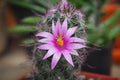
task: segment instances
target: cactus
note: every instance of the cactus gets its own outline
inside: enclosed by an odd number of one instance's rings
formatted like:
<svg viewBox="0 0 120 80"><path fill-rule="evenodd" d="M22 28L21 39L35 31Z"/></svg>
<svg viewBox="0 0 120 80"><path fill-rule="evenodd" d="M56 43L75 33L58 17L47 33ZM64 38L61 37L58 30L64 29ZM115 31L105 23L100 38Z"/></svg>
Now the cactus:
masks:
<svg viewBox="0 0 120 80"><path fill-rule="evenodd" d="M34 80L78 80L79 78L79 73L81 70L81 66L84 61L86 52L85 50L86 46L86 38L85 25L84 16L80 11L73 8L71 4L66 1L68 0L62 0L62 2L56 6L51 8L47 12L43 17L42 15L42 22L40 22L38 30L38 35L43 37L46 35L42 35L39 33L43 32L47 32L52 33L53 22L53 20L56 25L62 22L64 25L64 20L67 19L67 23L68 29L73 29L75 25L76 27L77 25L77 29L73 35L70 36L75 37L78 39L82 39L81 38L85 41L81 42L82 43L80 44L85 46L85 48L80 48L76 50L78 54L77 56L73 55L72 56L72 61L73 59L74 65L74 67L72 66L68 63L70 59L68 59L68 62L66 61L67 59L62 56L61 57L59 61L54 69L51 69L50 64L51 66L51 63L52 57L47 58L49 59L43 60L43 58L44 56L47 51L43 50L40 48L38 48L39 45L43 45L39 42L37 42L42 37L36 37L36 41L35 46L34 44L33 61L33 70L32 75ZM58 22L59 19L59 23ZM63 25L62 27L64 27ZM59 28L61 28L60 26ZM56 62L56 59L55 60Z"/></svg>

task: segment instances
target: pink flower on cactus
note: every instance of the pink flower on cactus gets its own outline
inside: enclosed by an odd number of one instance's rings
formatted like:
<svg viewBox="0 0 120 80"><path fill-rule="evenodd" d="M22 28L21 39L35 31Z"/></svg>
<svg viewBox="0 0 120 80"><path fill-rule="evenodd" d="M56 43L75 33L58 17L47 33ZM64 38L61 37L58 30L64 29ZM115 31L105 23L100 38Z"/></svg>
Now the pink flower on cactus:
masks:
<svg viewBox="0 0 120 80"><path fill-rule="evenodd" d="M52 25L52 34L47 32L42 32L37 34L36 36L44 37L44 38L39 40L38 42L45 43L37 47L40 49L44 50L48 50L48 51L44 57L43 59L47 59L49 57L53 55L52 61L51 63L51 67L53 70L60 59L62 55L63 55L68 62L73 66L74 66L73 61L71 55L71 54L74 55L78 56L78 54L76 50L77 49L85 48L86 46L80 43L82 43L87 42L84 40L76 37L72 37L72 36L75 32L77 28L78 27L74 27L67 29L68 27L67 20L66 18L61 26L61 24L59 18L57 22L55 27L54 22L53 20Z"/></svg>
<svg viewBox="0 0 120 80"><path fill-rule="evenodd" d="M50 8L52 9L48 10L46 15L47 17L51 16L55 16L54 15L57 10L56 8Z"/></svg>
<svg viewBox="0 0 120 80"><path fill-rule="evenodd" d="M69 8L68 4L69 5L67 1L68 0L62 0L62 4L61 4L60 8L64 9L64 8L68 9Z"/></svg>
<svg viewBox="0 0 120 80"><path fill-rule="evenodd" d="M68 0L62 0L62 3L56 7L59 9L60 9L61 12L64 13L68 12L70 10L71 6L67 1Z"/></svg>
<svg viewBox="0 0 120 80"><path fill-rule="evenodd" d="M75 9L74 14L79 15L77 16L81 19L83 19L84 15L78 10L76 10Z"/></svg>

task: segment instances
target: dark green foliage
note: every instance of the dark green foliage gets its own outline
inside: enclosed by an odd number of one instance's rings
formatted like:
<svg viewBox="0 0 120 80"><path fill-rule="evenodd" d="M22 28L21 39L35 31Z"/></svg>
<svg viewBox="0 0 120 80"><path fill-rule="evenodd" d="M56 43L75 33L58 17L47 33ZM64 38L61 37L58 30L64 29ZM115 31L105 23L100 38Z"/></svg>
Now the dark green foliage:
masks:
<svg viewBox="0 0 120 80"><path fill-rule="evenodd" d="M88 37L88 39L89 41L98 45L102 47L107 47L111 45L113 40L117 37L120 32L120 25L118 25L114 26L119 19L120 19L120 15L118 14L120 14L120 10L118 10L110 19L104 22L97 28L96 29L95 25L89 25L88 29L88 33L90 33Z"/></svg>
<svg viewBox="0 0 120 80"><path fill-rule="evenodd" d="M50 5L49 4L46 4L46 1L45 0L6 0L8 3L26 8L36 11L42 14L45 14L47 8L48 9ZM45 3L45 4L44 4Z"/></svg>

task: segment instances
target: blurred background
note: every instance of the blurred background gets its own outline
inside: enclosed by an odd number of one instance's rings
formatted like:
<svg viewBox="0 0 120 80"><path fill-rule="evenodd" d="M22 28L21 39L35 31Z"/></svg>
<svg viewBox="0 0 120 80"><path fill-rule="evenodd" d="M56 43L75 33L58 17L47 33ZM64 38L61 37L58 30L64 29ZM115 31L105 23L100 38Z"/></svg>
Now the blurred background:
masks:
<svg viewBox="0 0 120 80"><path fill-rule="evenodd" d="M48 9L56 5L61 0L0 0L0 80L19 80L22 76L26 76L27 73L31 72L32 66L32 57L31 59L32 51L32 46L34 42L34 34L36 33L36 29L38 26L42 18L42 17L39 16L45 15ZM87 65L84 64L82 67L82 71L85 71L99 74L108 75L114 77L119 77L120 79L120 0L68 0L72 5L78 9L82 10L81 11L85 16L86 26L86 30L88 34L87 37L89 42L91 42L87 44L91 47L91 50L88 50L88 57L86 60Z"/></svg>

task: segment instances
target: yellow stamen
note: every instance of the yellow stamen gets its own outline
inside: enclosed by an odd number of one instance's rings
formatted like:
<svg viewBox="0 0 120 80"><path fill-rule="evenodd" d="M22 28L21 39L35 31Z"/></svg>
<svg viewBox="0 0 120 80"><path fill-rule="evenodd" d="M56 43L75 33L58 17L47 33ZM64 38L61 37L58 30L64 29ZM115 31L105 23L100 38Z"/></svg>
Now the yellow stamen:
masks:
<svg viewBox="0 0 120 80"><path fill-rule="evenodd" d="M57 38L57 43L59 46L63 46L64 44L64 42L62 36L61 36Z"/></svg>

